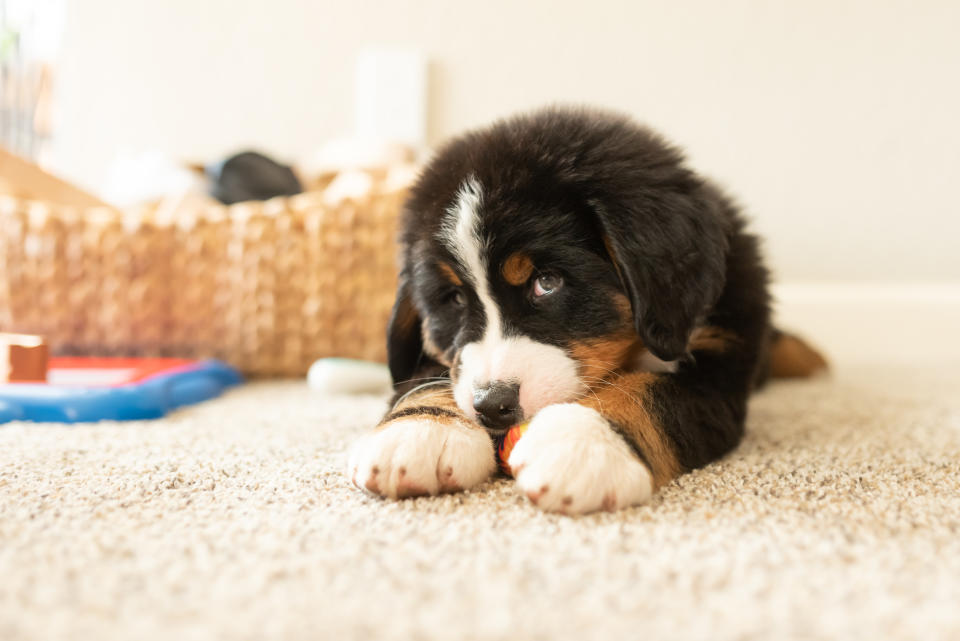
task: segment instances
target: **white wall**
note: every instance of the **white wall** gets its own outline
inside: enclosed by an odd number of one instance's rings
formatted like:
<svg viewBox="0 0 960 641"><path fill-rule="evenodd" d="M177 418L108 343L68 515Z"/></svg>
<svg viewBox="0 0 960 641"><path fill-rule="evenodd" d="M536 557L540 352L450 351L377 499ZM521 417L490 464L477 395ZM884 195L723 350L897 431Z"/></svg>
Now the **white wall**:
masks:
<svg viewBox="0 0 960 641"><path fill-rule="evenodd" d="M353 67L357 53L367 45L395 45L422 49L432 60L428 134L431 142L512 111L555 101L587 102L626 110L660 129L687 148L697 167L723 181L747 208L763 235L778 276L785 280L960 280L958 180L960 176L960 2L946 0L861 2L816 0L784 3L740 1L649 2L522 0L377 2L285 0L246 2L222 0L77 0L70 4L60 89L59 163L64 171L90 185L103 178L104 167L119 149L158 148L184 158L209 158L250 144L292 158L352 129Z"/></svg>

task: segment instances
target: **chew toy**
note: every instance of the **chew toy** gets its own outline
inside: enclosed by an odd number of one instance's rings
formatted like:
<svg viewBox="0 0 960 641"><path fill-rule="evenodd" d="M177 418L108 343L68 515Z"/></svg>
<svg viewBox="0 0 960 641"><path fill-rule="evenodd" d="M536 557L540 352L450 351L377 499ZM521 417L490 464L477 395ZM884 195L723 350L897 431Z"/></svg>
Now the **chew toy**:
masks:
<svg viewBox="0 0 960 641"><path fill-rule="evenodd" d="M507 474L512 476L512 472L507 462L514 447L526 431L529 425L529 421L515 425L510 428L502 438L499 443L497 450L500 467Z"/></svg>
<svg viewBox="0 0 960 641"><path fill-rule="evenodd" d="M338 394L385 394L391 390L391 376L388 368L384 365L366 361L343 358L323 358L314 362L309 369L307 379L309 386L321 392Z"/></svg>

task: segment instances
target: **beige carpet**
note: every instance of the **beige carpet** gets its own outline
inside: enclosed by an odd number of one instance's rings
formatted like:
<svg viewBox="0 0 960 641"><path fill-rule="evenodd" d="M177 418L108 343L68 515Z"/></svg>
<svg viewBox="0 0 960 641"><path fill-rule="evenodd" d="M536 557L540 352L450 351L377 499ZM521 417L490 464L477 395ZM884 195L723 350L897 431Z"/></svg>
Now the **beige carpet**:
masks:
<svg viewBox="0 0 960 641"><path fill-rule="evenodd" d="M830 380L775 385L754 399L746 443L726 460L678 480L646 507L576 519L542 514L514 492L509 480L491 483L469 494L391 503L371 498L350 487L340 473L340 456L351 439L379 417L379 399L322 398L296 383L250 385L223 398L156 422L69 427L16 424L0 427L0 639L407 639L925 639L960 639L960 408L955 365L909 371L895 367L847 369Z"/></svg>

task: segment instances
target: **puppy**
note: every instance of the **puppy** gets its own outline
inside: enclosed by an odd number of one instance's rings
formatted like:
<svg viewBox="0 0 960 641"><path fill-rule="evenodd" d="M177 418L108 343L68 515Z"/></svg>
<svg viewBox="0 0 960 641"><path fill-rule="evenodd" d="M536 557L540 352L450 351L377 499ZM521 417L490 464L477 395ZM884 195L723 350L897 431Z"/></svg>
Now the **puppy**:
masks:
<svg viewBox="0 0 960 641"><path fill-rule="evenodd" d="M361 439L350 452L347 472L356 485L378 495L396 498L466 490L496 473L495 444L512 425L529 420L528 428L507 462L521 491L540 508L572 514L617 509L647 501L657 489L683 473L718 459L735 447L743 435L749 393L771 373L810 374L826 366L821 356L796 338L771 330L768 278L757 244L734 205L717 188L685 166L682 154L656 134L620 115L584 109L550 109L501 121L453 140L436 154L413 187L401 219L402 262L395 305L388 331L389 365L397 395L376 431Z"/></svg>

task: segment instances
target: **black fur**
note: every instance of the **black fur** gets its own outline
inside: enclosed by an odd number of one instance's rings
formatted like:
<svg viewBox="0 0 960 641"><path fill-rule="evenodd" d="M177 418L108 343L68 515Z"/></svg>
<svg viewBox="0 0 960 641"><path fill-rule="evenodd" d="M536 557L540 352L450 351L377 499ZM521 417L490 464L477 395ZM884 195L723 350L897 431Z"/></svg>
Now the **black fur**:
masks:
<svg viewBox="0 0 960 641"><path fill-rule="evenodd" d="M399 393L420 379L444 373L464 344L478 339L483 325L482 309L468 287L461 302L436 267L441 261L456 268L456 262L436 239L442 221L463 182L471 175L484 187L483 226L489 240L486 253L489 263L500 266L518 248L563 277L566 284L561 294L544 301L533 300L527 287L494 282L492 286L509 331L523 334L538 341L561 346L614 331L622 320L612 302L614 293L624 293L632 308L635 330L651 353L664 360L681 359L677 373L660 376L645 400L676 447L681 464L688 469L702 465L730 450L741 438L747 400L769 329L767 278L754 237L746 233L737 209L713 186L684 166L682 154L654 133L619 115L583 109L551 109L509 119L460 137L441 149L422 173L407 202L402 219L402 275L389 336L390 368ZM735 337L731 348L721 352L686 352L692 330L705 324L725 330ZM434 358L423 353L422 319L426 318L430 342L443 352Z"/></svg>

